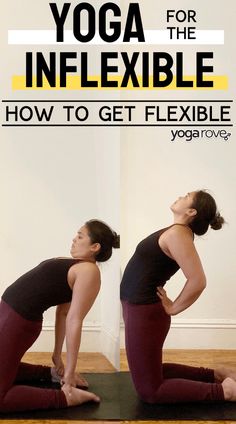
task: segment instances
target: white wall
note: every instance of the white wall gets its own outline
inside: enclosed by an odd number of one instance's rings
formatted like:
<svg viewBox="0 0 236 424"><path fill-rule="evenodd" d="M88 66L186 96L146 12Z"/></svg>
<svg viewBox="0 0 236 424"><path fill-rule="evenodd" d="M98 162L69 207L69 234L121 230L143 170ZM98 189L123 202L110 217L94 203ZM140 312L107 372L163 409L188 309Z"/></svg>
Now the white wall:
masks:
<svg viewBox="0 0 236 424"><path fill-rule="evenodd" d="M98 142L95 132L81 129L79 141L77 131L68 129L57 131L43 128L39 130L28 129L14 132L1 129L1 165L0 169L1 191L1 217L0 248L2 263L0 271L1 292L20 275L47 257L68 256L72 238L80 226L88 219L96 217L105 221L119 232L119 137L111 143L109 134ZM116 258L102 267L103 284L102 291L85 320L84 332L81 350L101 351L103 344L100 339L100 335L105 329L104 312L107 294L113 292L113 297L108 307L114 311L113 320L119 321L119 302L117 294L117 275L119 275L119 263L117 253ZM45 315L43 335L32 349L49 351L52 347L53 337L54 310L52 307ZM106 352L111 361L117 364L118 334L110 350ZM106 328L111 329L111 337L115 337L113 327L115 323L109 322ZM114 275L112 286L109 269L110 265Z"/></svg>
<svg viewBox="0 0 236 424"><path fill-rule="evenodd" d="M208 285L201 297L192 307L173 319L173 329L166 343L166 347L179 348L201 347L206 348L236 348L236 344L234 334L236 325L234 300L236 295L235 277L236 267L234 250L234 242L236 230L235 215L236 211L235 188L235 146L233 142L209 142L205 141L189 143L180 142L172 145L167 139L165 132L159 131L157 140L156 131L152 129L145 129L145 133L139 130L132 129L124 134L122 145L122 166L121 170L122 180L122 270L132 254L137 243L147 235L156 230L172 223L172 215L169 207L178 196L190 191L201 188L210 189L218 204L219 210L228 222L220 232L211 230L201 238L196 238L196 244L206 272ZM184 280L183 274L179 271L168 283L166 287L171 298L175 298L183 286ZM191 329L191 337L188 336Z"/></svg>
<svg viewBox="0 0 236 424"><path fill-rule="evenodd" d="M110 224L119 234L120 222L120 131L112 129L105 128L99 133L102 140L107 140L102 142L105 146L101 152L101 142L97 141L96 148L97 152L96 157L97 183L97 201L98 209L101 219L108 219L110 217ZM120 275L120 258L119 249L113 249L113 255L109 262L101 263L100 267L104 277L104 281L101 292L101 349L105 356L109 358L114 365L119 369L120 329L120 306L119 297Z"/></svg>

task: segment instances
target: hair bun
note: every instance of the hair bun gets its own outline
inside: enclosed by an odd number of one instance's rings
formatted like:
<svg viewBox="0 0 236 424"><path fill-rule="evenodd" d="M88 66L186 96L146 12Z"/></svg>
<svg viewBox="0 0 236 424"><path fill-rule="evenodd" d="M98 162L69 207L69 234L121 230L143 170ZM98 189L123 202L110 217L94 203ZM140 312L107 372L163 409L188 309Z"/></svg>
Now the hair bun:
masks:
<svg viewBox="0 0 236 424"><path fill-rule="evenodd" d="M115 248L120 248L120 236L115 232L113 232L113 238L112 247Z"/></svg>
<svg viewBox="0 0 236 424"><path fill-rule="evenodd" d="M212 229L217 230L221 229L223 224L224 224L225 220L224 219L220 214L221 213L217 212L214 218L211 220L210 225Z"/></svg>

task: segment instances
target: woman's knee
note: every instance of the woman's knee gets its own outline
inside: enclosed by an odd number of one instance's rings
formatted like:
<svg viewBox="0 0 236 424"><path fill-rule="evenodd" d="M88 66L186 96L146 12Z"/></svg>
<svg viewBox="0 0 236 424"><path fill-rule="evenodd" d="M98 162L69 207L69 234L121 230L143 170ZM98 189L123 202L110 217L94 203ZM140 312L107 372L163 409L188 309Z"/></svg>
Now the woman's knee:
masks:
<svg viewBox="0 0 236 424"><path fill-rule="evenodd" d="M142 401L143 401L150 404L158 403L158 399L157 392L159 390L151 389L140 389L138 390L137 391L138 395Z"/></svg>

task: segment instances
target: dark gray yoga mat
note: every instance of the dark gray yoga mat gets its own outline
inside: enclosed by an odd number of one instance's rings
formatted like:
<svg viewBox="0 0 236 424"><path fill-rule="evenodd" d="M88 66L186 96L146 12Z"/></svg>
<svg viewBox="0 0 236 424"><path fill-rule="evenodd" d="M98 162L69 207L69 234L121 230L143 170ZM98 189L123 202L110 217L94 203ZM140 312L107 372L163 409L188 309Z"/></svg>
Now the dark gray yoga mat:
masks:
<svg viewBox="0 0 236 424"><path fill-rule="evenodd" d="M176 405L149 405L139 400L136 394L131 381L130 374L126 372L119 373L108 373L84 374L89 383L90 389L101 397L101 404L89 403L76 407L62 409L58 410L36 411L20 413L13 413L5 415L0 414L0 419L36 419L81 420L165 420L201 420L205 421L224 420L236 420L236 403L225 402L219 403L183 403Z"/></svg>

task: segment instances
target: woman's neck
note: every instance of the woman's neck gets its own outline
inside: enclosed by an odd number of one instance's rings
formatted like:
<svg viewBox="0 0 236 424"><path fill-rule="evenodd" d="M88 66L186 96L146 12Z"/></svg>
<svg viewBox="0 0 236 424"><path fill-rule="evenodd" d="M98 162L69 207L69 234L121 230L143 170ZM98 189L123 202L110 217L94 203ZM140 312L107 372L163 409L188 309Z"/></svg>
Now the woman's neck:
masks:
<svg viewBox="0 0 236 424"><path fill-rule="evenodd" d="M179 224L188 226L189 224L189 219L187 219L184 217L178 216L174 216L174 224Z"/></svg>

